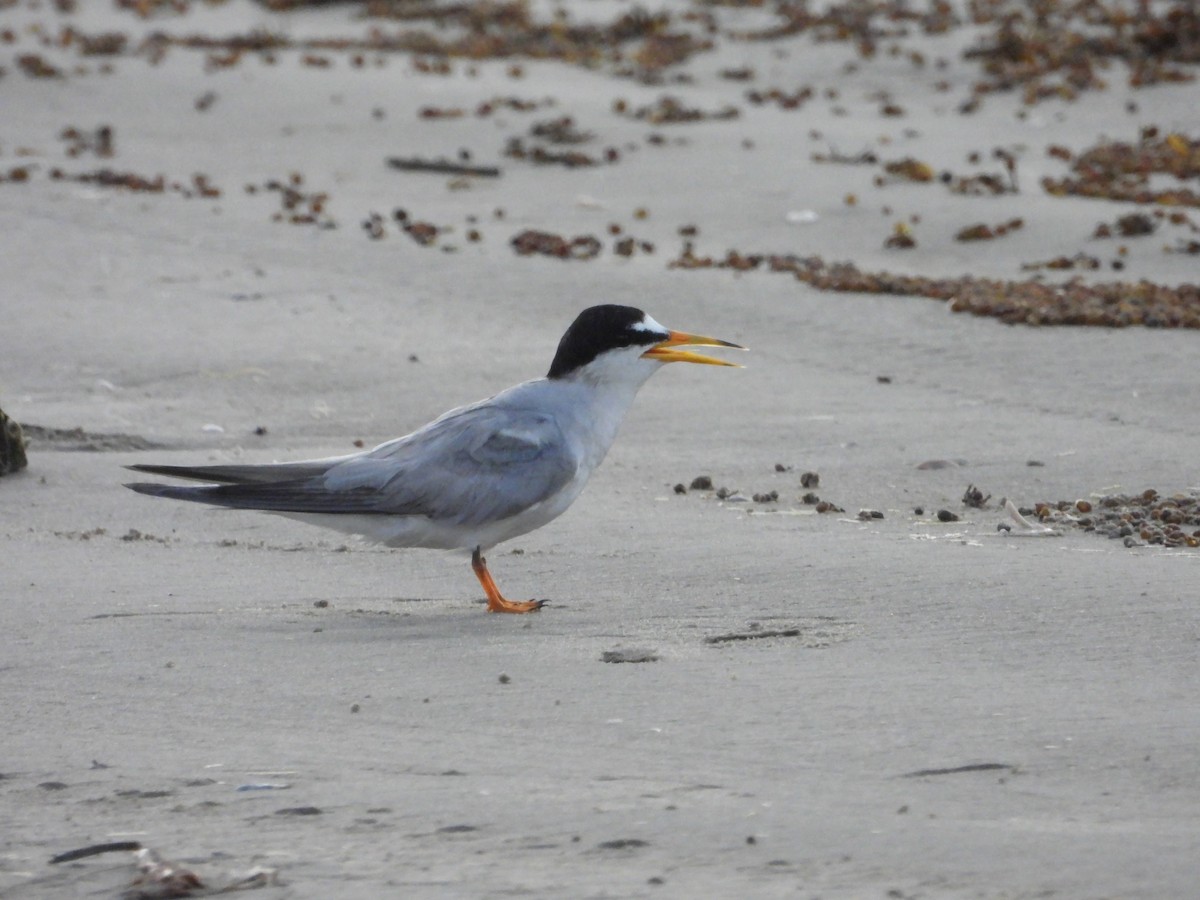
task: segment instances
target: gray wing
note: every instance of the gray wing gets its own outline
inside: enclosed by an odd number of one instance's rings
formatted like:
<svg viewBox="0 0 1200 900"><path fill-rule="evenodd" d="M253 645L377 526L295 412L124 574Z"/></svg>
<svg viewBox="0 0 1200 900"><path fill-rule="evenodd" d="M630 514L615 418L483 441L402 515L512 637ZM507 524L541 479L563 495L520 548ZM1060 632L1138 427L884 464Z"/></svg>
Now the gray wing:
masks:
<svg viewBox="0 0 1200 900"><path fill-rule="evenodd" d="M541 411L492 405L486 402L450 413L413 434L378 447L363 456L352 458L333 468L323 477L328 489L336 492L369 490L378 512L422 515L456 525L476 525L510 517L554 495L575 477L580 461L567 442L554 417Z"/></svg>
<svg viewBox="0 0 1200 900"><path fill-rule="evenodd" d="M422 515L451 524L471 526L506 518L551 497L574 477L579 463L552 416L538 411L498 406L486 402L451 412L422 429L361 454L331 460L260 467L213 467L181 471L172 467L137 467L143 471L213 480L240 477L238 482L202 487L144 484L127 485L138 492L243 509L338 514ZM276 470L279 478L269 478L268 470Z"/></svg>

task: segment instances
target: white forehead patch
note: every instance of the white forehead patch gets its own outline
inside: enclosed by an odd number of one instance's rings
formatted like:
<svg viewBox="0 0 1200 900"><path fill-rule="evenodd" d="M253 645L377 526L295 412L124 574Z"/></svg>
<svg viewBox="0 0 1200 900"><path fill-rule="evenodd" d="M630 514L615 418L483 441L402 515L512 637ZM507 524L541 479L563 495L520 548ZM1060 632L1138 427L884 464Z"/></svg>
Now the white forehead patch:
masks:
<svg viewBox="0 0 1200 900"><path fill-rule="evenodd" d="M656 333L668 333L670 330L664 327L648 314L644 314L643 319L632 326L632 330Z"/></svg>

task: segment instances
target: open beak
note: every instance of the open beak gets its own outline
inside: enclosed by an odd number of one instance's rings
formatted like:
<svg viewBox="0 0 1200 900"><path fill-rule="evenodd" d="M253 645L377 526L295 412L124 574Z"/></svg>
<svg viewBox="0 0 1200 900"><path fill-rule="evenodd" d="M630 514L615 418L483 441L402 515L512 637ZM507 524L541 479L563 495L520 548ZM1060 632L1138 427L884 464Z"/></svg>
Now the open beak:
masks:
<svg viewBox="0 0 1200 900"><path fill-rule="evenodd" d="M663 362L685 362L723 366L741 367L739 364L678 348L686 346L724 347L745 350L746 348L734 343L709 337L674 331L670 331L667 339L662 341L643 353L643 358L654 359Z"/></svg>

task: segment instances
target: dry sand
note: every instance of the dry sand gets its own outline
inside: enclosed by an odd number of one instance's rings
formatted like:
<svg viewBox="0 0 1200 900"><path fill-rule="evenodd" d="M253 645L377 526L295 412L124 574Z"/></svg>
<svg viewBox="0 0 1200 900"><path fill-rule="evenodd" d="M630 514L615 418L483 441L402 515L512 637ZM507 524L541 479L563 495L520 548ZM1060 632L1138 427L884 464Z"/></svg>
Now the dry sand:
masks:
<svg viewBox="0 0 1200 900"><path fill-rule="evenodd" d="M1036 181L1065 167L1044 149L1136 137L1140 125L1194 129L1195 86L1130 91L1117 64L1108 91L1025 109L1014 95L995 96L971 117L955 113L979 69L959 56L975 31L908 40L932 61L926 70L886 54L862 63L845 43L727 41L683 66L695 83L657 87L555 62L480 62L443 76L418 73L407 56L306 67L295 50L206 72L203 53L175 48L155 67L139 56L96 59L39 45L27 28L234 34L260 26L296 35L364 34L350 6L278 16L239 0L145 23L98 2L67 16L23 2L3 13L20 40L0 50L0 170L32 164L29 182L2 185L0 406L20 422L110 437L42 436L24 473L0 479L0 722L0 893L15 898L117 895L134 870L122 854L50 867L52 854L103 841L138 840L212 880L263 865L279 871L264 897L1182 897L1194 894L1200 841L1197 551L1136 547L1077 531L1046 540L998 536L1001 496L1019 503L1200 485L1195 331L1014 328L924 299L820 293L781 274L668 270L690 224L698 250L795 252L918 274L1023 277L1020 263L1086 251L1111 261L1117 244L1088 237L1130 206L1046 196ZM668 325L750 345L745 371L669 367L646 386L605 466L562 520L491 552L492 569L509 596L552 599L536 616L485 616L465 558L363 546L283 519L149 500L122 489L126 463L290 459L345 452L407 432L443 410L544 372L562 329L586 304L636 303ZM955 197L938 184L872 186L880 166L820 166L809 155L832 147L967 171L1001 146L1020 150L1019 195ZM561 114L622 152L617 164L569 170L503 158L504 141ZM185 182L202 172L222 191L215 199L131 192L48 177L104 167ZM614 99L639 107L670 91L701 108L742 107L740 119L658 127L613 113ZM516 257L508 240L524 228L600 236L605 250L591 262ZM261 186L298 172L305 192L325 191L333 230L270 221L280 195ZM1195 257L1163 254L1163 234L1129 244L1123 279L1193 280ZM453 189L446 177L388 170L386 156L457 156L504 170ZM793 113L746 103L748 86L837 88ZM499 95L556 102L533 111L422 120L421 106L468 109ZM60 131L112 126L117 155L66 157ZM778 490L779 502L760 504L671 489L703 473L744 496ZM1019 216L1025 227L990 244L954 242L958 227ZM423 248L390 221L393 208L450 230ZM12 58L35 50L68 71L64 79L27 78ZM818 515L800 500L804 470L845 513ZM894 222L917 214L915 251L884 250ZM610 222L657 249L625 258L611 252ZM993 495L983 510L961 505L968 483ZM877 91L888 90L907 115L882 118ZM758 73L750 86L715 74L741 65ZM372 211L387 219L380 241L359 228ZM602 20L621 5L581 7Z"/></svg>

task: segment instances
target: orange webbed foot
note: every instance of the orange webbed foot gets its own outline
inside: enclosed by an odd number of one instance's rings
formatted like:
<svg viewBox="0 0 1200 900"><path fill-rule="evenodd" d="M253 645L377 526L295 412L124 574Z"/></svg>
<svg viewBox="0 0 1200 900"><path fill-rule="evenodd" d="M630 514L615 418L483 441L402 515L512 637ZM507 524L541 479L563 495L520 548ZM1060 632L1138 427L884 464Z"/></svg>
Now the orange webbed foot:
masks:
<svg viewBox="0 0 1200 900"><path fill-rule="evenodd" d="M543 600L521 601L510 601L501 594L495 582L487 568L486 561L482 556L480 548L476 547L472 555L472 567L487 597L487 611L499 613L526 613L539 610L548 602Z"/></svg>

